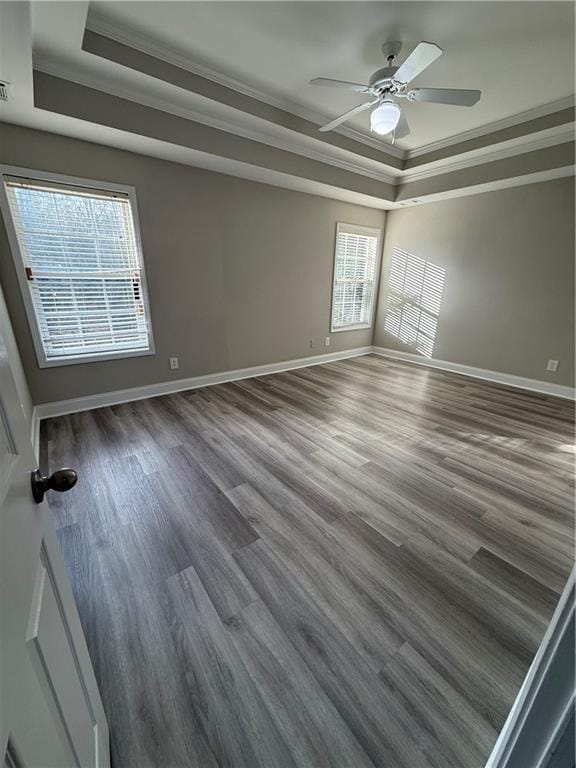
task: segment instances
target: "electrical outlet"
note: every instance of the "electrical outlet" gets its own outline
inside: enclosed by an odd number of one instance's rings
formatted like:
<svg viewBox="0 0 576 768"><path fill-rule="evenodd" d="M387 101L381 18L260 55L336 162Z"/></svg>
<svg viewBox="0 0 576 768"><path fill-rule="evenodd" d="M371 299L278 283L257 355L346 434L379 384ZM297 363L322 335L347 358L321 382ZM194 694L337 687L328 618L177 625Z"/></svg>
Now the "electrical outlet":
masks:
<svg viewBox="0 0 576 768"><path fill-rule="evenodd" d="M309 342L309 347L311 348L315 348L315 341L314 339L310 339Z"/></svg>
<svg viewBox="0 0 576 768"><path fill-rule="evenodd" d="M169 365L171 370L175 370L179 369L179 358L177 357L173 357L169 358Z"/></svg>
<svg viewBox="0 0 576 768"><path fill-rule="evenodd" d="M552 372L558 372L559 362L560 361L549 359L546 368L547 371Z"/></svg>
<svg viewBox="0 0 576 768"><path fill-rule="evenodd" d="M326 336L324 340L324 345L325 347L329 347L330 346L331 340L330 336Z"/></svg>

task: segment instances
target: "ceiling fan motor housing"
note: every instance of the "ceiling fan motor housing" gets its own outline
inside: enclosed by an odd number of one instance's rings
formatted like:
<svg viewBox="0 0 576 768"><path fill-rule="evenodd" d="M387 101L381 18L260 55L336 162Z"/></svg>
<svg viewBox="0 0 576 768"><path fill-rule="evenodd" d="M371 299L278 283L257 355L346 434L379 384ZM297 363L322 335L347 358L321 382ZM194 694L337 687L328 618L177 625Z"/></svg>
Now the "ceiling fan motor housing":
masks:
<svg viewBox="0 0 576 768"><path fill-rule="evenodd" d="M378 69L371 77L369 83L370 92L377 96L403 96L406 85L393 78L400 67L385 67L382 69Z"/></svg>
<svg viewBox="0 0 576 768"><path fill-rule="evenodd" d="M393 76L398 69L398 67L386 67L379 69L372 74L369 81L369 86L374 87L380 83L383 82L392 80Z"/></svg>

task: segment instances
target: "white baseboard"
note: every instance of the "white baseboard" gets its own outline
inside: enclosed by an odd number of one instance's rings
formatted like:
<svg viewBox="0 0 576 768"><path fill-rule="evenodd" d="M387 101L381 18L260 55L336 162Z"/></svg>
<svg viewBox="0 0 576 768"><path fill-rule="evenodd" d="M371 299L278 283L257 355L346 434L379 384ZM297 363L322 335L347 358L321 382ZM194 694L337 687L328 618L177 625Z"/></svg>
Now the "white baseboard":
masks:
<svg viewBox="0 0 576 768"><path fill-rule="evenodd" d="M474 378L493 382L513 387L572 400L576 399L576 390L571 387L556 384L470 366L458 363L426 358L416 354L376 346L372 348L374 354L411 363L454 373Z"/></svg>
<svg viewBox="0 0 576 768"><path fill-rule="evenodd" d="M461 364L424 358L414 354L378 347L366 346L348 350L292 360L159 383L71 399L41 404L34 406L31 429L34 449L38 455L40 421L43 419L182 391L326 363L373 353L378 355L480 379L507 385L526 390L575 400L575 392L573 388L468 366Z"/></svg>
<svg viewBox="0 0 576 768"><path fill-rule="evenodd" d="M366 355L372 352L372 346L368 346L353 349L274 363L184 379L159 383L71 399L35 405L34 410L37 423L42 419L158 396L223 383L275 373Z"/></svg>

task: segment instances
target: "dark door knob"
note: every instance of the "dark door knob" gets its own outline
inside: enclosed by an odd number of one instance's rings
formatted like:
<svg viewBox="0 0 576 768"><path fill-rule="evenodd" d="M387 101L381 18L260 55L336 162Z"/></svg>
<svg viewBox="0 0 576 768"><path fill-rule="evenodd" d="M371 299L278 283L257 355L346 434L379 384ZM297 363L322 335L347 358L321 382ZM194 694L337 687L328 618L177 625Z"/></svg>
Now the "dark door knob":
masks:
<svg viewBox="0 0 576 768"><path fill-rule="evenodd" d="M77 474L73 469L67 468L63 468L54 472L49 478L42 475L39 469L34 470L31 474L31 484L33 496L36 503L41 503L47 490L54 490L60 492L68 491L77 483Z"/></svg>

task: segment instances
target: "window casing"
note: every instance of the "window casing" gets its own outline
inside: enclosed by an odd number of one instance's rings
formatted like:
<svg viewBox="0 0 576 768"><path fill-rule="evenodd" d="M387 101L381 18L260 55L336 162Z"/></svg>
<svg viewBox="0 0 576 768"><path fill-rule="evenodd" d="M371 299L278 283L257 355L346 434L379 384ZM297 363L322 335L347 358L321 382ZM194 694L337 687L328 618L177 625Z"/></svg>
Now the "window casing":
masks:
<svg viewBox="0 0 576 768"><path fill-rule="evenodd" d="M377 280L381 249L381 230L339 223L337 227L335 250L331 316L331 332L369 328L372 326L375 305Z"/></svg>
<svg viewBox="0 0 576 768"><path fill-rule="evenodd" d="M135 195L133 188L14 168L0 167L2 179L0 200L40 367L63 365L115 358L154 354L154 348L138 223Z"/></svg>

